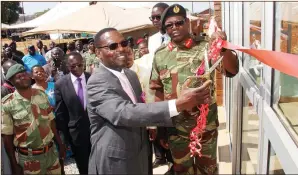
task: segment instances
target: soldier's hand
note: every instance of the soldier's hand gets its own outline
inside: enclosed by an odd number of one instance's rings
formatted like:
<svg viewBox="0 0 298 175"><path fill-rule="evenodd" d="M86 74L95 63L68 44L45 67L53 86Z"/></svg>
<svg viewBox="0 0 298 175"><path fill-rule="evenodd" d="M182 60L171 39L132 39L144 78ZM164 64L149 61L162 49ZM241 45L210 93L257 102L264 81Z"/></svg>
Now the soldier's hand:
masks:
<svg viewBox="0 0 298 175"><path fill-rule="evenodd" d="M210 97L210 87L211 81L209 80L203 83L203 85L197 88L188 88L189 83L190 85L190 81L189 79L183 84L182 89L180 96L176 101L176 107L178 112L180 112L184 110L190 110L194 107L201 104L209 103Z"/></svg>
<svg viewBox="0 0 298 175"><path fill-rule="evenodd" d="M216 31L218 32L214 32L210 38L209 43L211 45L215 39L220 38L223 40L227 40L227 36L225 32L223 31Z"/></svg>

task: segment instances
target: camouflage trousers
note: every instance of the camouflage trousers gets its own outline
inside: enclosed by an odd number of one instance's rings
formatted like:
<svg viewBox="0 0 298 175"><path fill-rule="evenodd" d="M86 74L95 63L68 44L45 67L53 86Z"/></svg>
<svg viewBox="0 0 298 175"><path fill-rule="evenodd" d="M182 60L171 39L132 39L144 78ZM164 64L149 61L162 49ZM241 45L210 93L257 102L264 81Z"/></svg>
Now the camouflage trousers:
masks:
<svg viewBox="0 0 298 175"><path fill-rule="evenodd" d="M59 162L58 153L55 144L53 144L53 145L49 150L48 152L43 154L37 155L23 155L19 153L18 154L18 159L19 165L23 168L24 174L61 174L61 167Z"/></svg>
<svg viewBox="0 0 298 175"><path fill-rule="evenodd" d="M204 132L201 142L202 146L202 157L197 156L191 157L190 150L188 146L190 142L189 138L184 136L178 135L170 135L169 140L169 145L172 155L174 162L174 167L175 174L179 175L196 174L217 174L217 139L218 133L217 128L213 130Z"/></svg>

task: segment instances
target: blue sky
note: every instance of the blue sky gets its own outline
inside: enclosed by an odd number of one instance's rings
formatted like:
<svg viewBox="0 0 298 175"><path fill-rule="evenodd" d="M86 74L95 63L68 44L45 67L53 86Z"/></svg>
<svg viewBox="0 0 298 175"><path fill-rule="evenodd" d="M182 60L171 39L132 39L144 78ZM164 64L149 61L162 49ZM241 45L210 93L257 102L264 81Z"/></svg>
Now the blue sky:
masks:
<svg viewBox="0 0 298 175"><path fill-rule="evenodd" d="M23 2L25 14L27 15L31 15L37 12L43 11L44 10L50 8L50 9L57 5L58 2ZM115 5L116 4L118 5L126 8L131 7L135 7L139 6L144 5L152 6L158 2L110 2ZM199 12L201 11L209 8L209 2L193 2L194 12ZM192 2L181 2L177 1L175 2L165 2L168 3L170 5L176 3L178 3L187 8L191 11L192 9ZM211 2L211 7L213 6L213 2Z"/></svg>

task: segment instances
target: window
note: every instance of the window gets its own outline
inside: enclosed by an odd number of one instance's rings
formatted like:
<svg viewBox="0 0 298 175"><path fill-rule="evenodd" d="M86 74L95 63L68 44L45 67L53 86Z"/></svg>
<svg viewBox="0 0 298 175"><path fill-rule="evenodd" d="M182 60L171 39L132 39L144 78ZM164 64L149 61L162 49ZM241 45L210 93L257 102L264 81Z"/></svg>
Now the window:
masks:
<svg viewBox="0 0 298 175"><path fill-rule="evenodd" d="M273 88L274 88L273 105L275 110L285 126L288 130L295 141L298 143L298 111L297 113L298 105L298 78L290 76L276 70ZM276 22L275 31L276 38L275 39L276 50L279 51L298 55L298 2L276 2L276 13L275 18Z"/></svg>
<svg viewBox="0 0 298 175"><path fill-rule="evenodd" d="M242 129L242 133L241 154L241 174L256 174L257 172L258 160L258 153L259 131L259 118L254 108L245 94L242 95L244 95L243 104L243 112Z"/></svg>
<svg viewBox="0 0 298 175"><path fill-rule="evenodd" d="M272 174L284 175L286 173L283 170L283 169L280 163L279 159L276 154L275 151L272 146L270 142L269 143L269 150L270 150L269 154L269 158L268 173L269 174L271 175Z"/></svg>
<svg viewBox="0 0 298 175"><path fill-rule="evenodd" d="M261 23L263 16L263 2L250 2L249 4L249 8L248 13L249 13L248 17L249 23L249 33L248 31L249 35L244 37L249 37L248 46L245 47L249 47L253 49L261 49L261 43L262 21ZM262 69L263 68L261 62L256 59L248 54L244 54L244 67L257 84L260 84L260 80Z"/></svg>

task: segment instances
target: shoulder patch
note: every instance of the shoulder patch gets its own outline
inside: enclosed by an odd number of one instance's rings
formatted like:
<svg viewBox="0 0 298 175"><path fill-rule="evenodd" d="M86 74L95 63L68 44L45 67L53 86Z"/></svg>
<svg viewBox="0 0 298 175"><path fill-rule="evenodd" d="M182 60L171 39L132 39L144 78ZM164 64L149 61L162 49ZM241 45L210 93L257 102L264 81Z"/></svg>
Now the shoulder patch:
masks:
<svg viewBox="0 0 298 175"><path fill-rule="evenodd" d="M5 103L13 99L13 93L11 93L2 98L2 103Z"/></svg>
<svg viewBox="0 0 298 175"><path fill-rule="evenodd" d="M155 52L155 55L158 51L159 52L163 50L166 49L167 45L166 44L162 44Z"/></svg>

